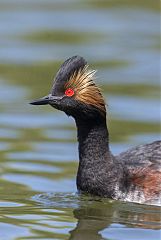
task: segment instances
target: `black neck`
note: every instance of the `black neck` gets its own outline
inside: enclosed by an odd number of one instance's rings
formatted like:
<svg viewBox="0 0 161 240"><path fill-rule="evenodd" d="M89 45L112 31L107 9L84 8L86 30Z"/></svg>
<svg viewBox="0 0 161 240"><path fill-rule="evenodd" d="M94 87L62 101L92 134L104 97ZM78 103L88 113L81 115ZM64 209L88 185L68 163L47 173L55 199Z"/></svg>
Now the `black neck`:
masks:
<svg viewBox="0 0 161 240"><path fill-rule="evenodd" d="M96 195L100 195L110 197L114 193L116 186L118 170L117 165L114 158L110 152L109 147L109 135L108 130L106 124L106 116L100 116L97 118L88 120L76 119L76 123L78 132L79 152L79 166L77 176L77 186L79 190L92 193Z"/></svg>
<svg viewBox="0 0 161 240"><path fill-rule="evenodd" d="M102 161L107 159L110 158L109 145L109 135L106 124L106 120L104 118L100 118L100 119L96 121L95 119L89 121L85 121L79 120L76 121L78 134L79 150L79 156L80 164L82 165L86 164L84 165L91 167L94 163Z"/></svg>

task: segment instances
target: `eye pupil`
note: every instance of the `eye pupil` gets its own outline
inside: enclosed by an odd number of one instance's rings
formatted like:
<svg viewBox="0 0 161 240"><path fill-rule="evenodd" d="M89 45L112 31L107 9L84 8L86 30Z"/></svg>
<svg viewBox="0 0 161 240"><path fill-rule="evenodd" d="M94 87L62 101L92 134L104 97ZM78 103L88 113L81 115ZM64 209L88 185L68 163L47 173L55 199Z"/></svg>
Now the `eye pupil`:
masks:
<svg viewBox="0 0 161 240"><path fill-rule="evenodd" d="M74 93L73 89L70 88L65 91L65 95L70 97L74 95Z"/></svg>

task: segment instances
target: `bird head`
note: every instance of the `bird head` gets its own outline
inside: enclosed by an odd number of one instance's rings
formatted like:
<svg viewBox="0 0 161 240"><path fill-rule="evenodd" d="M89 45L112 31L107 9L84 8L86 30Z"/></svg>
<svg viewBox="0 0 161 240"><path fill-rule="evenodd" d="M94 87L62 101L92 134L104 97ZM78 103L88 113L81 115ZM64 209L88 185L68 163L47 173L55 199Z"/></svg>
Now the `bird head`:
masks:
<svg viewBox="0 0 161 240"><path fill-rule="evenodd" d="M96 85L94 81L94 76L96 72L95 70L90 70L88 65L86 61L82 57L78 56L73 56L65 61L61 66L55 77L53 85L50 94L42 98L32 101L31 104L36 105L42 105L49 104L53 107L59 110L64 111L67 115L72 116L75 118L79 117L84 118L93 118L96 114L104 116L106 115L105 103L102 95L100 89Z"/></svg>

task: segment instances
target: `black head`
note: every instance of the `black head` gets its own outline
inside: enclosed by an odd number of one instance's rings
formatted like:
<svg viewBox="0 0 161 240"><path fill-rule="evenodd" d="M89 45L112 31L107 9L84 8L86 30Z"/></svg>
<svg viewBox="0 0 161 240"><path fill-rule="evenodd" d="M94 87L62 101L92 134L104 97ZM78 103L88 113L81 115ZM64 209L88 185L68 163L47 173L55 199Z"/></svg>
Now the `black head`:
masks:
<svg viewBox="0 0 161 240"><path fill-rule="evenodd" d="M73 56L65 61L61 66L55 77L52 89L50 94L40 99L31 102L31 104L36 105L42 105L49 104L53 107L59 110L63 111L68 115L70 115L76 118L79 117L87 118L94 117L95 114L104 115L106 114L105 105L102 95L98 87L94 83L93 79L95 72L94 70L89 70L86 62L83 57L77 56Z"/></svg>

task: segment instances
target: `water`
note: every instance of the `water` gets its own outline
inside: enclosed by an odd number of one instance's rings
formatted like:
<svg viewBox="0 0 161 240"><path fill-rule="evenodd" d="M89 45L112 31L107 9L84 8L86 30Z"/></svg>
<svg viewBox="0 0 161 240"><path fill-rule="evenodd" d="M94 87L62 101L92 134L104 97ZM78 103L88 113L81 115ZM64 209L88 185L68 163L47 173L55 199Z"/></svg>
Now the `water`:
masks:
<svg viewBox="0 0 161 240"><path fill-rule="evenodd" d="M160 114L161 110L160 101L159 62L159 6L152 1L145 0L132 2L120 1L54 1L0 0L0 84L1 88L0 101L0 201L0 240L27 239L80 239L142 240L161 239L161 210L159 206L148 206L78 195L76 191L75 179L78 163L78 158L76 136L76 130L73 119L69 118L62 113L55 110L48 106L33 107L28 104L30 100L45 95L49 92L52 77L56 72L62 61L68 57L77 54L84 56L93 68L98 69L97 82L101 85L108 104L108 117L111 139L111 149L115 154L135 145L152 141L160 138Z"/></svg>

